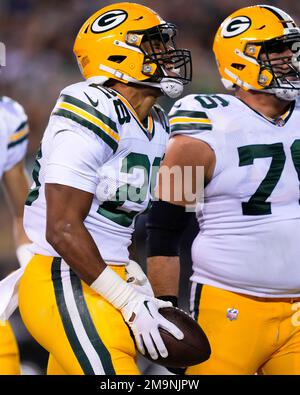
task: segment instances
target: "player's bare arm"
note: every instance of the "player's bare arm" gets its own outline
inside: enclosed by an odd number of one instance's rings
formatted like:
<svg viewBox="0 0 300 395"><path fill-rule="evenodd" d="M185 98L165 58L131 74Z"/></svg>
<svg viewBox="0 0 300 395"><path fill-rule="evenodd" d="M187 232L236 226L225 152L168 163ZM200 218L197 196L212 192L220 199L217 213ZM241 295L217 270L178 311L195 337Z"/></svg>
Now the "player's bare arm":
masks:
<svg viewBox="0 0 300 395"><path fill-rule="evenodd" d="M84 226L84 221L90 209L93 197L93 195L75 188L57 184L46 184L45 190L47 205L47 220L46 237L48 241L62 257L62 258L68 262L79 276L89 285L99 276L106 266L94 241L90 234Z"/></svg>
<svg viewBox="0 0 300 395"><path fill-rule="evenodd" d="M167 190L165 186L163 173L165 168L170 170L176 166L180 167L183 178L181 186L185 186L185 182L191 181L192 185L192 191L194 192L203 186L197 184L196 170L198 166L204 169L204 181L206 185L209 181L213 172L215 164L215 158L213 150L204 142L190 137L179 135L171 138L167 148L166 154L159 173L157 194L156 197L161 200L180 206L194 205L197 201L188 201L184 193L178 194L183 198L178 201L176 191L178 187L175 177L171 176L169 180L170 184L170 191ZM188 167L192 168L192 179L186 179L186 175L184 169Z"/></svg>
<svg viewBox="0 0 300 395"><path fill-rule="evenodd" d="M29 185L28 178L24 166L24 161L21 161L8 171L4 173L2 181L4 191L6 198L7 203L10 208L11 213L13 218L13 227L14 239L16 247L20 245L25 243L29 243L29 240L24 231L23 226L23 219L24 203L26 199L28 193Z"/></svg>
<svg viewBox="0 0 300 395"><path fill-rule="evenodd" d="M168 184L162 174L164 171L164 167L170 170L178 165L184 174L184 168L188 166L192 168L192 190L196 192L196 188L204 188L204 185L197 185L196 167L204 167L204 181L206 185L209 181L213 173L215 165L215 156L213 151L208 144L202 141L182 135L172 137L169 143L159 176L159 187L157 190L157 198L164 202L164 206L163 210L164 214L163 223L170 224L174 220L174 216L180 230L178 232L174 231L174 226L172 231L165 233L165 238L169 234L173 234L165 243L170 245L165 253L169 255L152 256L148 257L147 264L147 273L155 294L158 297L164 297L174 302L178 296L180 271L180 263L178 255L172 256L172 248L170 244L178 243L184 230L183 221L185 221L185 205L195 204L195 202L186 201L184 192L182 194L183 200L175 200L176 190L178 186L174 177L170 177L169 181L170 185L170 191L165 188ZM160 210L158 206L162 204L160 201L154 203L153 210L150 215L155 222L155 211ZM169 281L163 281L166 277ZM186 185L183 180L182 185ZM162 216L158 214L157 218Z"/></svg>
<svg viewBox="0 0 300 395"><path fill-rule="evenodd" d="M32 255L28 248L31 243L24 230L23 223L24 203L28 193L29 185L28 176L25 169L24 160L21 160L9 170L3 174L2 185L6 199L7 204L9 207L12 217L14 242L16 249L16 254L20 265L22 266L27 264L31 258Z"/></svg>

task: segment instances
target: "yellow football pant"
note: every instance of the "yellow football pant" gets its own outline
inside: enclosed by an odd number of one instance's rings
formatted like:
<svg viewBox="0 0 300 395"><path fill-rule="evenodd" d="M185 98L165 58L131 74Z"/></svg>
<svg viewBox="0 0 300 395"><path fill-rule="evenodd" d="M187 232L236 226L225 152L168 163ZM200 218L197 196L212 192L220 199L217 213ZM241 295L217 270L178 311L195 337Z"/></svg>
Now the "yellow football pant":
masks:
<svg viewBox="0 0 300 395"><path fill-rule="evenodd" d="M20 375L20 368L19 353L16 341L11 327L8 321L4 323L0 323L0 375Z"/></svg>
<svg viewBox="0 0 300 395"><path fill-rule="evenodd" d="M203 363L187 369L186 374L195 375L215 374L226 375L252 374L256 373L260 374L300 374L300 311L296 312L300 307L299 298L298 303L288 298L275 300L277 299L258 298L239 294L227 291L210 286L193 283L191 295L191 305L194 316L198 321L210 341L211 349L211 356L209 360Z"/></svg>
<svg viewBox="0 0 300 395"><path fill-rule="evenodd" d="M92 375L141 374L135 362L136 354L134 342L120 312L83 282L76 275L60 258L54 258L39 255L35 255L29 263L21 280L19 291L19 307L22 318L27 328L32 335L50 354L47 374L83 374ZM125 266L115 267L111 267L123 278L125 278Z"/></svg>

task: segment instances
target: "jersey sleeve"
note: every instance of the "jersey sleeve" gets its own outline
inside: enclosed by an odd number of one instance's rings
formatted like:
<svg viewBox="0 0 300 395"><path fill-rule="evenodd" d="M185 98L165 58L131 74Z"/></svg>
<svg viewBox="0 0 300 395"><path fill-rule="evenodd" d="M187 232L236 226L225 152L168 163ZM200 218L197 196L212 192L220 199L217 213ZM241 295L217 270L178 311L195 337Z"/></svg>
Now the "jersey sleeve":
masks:
<svg viewBox="0 0 300 395"><path fill-rule="evenodd" d="M200 105L195 99L193 95L191 95L179 100L175 103L170 111L169 115L171 130L172 135L180 134L193 135L199 135L206 131L212 131L212 122L209 118L208 114L202 109Z"/></svg>
<svg viewBox="0 0 300 395"><path fill-rule="evenodd" d="M65 185L83 190L94 194L98 183L97 171L101 167L107 156L104 144L95 140L92 136L88 134L70 127L69 129L63 129L55 134L51 146L51 152L47 161L45 176L45 183L55 183Z"/></svg>
<svg viewBox="0 0 300 395"><path fill-rule="evenodd" d="M222 165L221 161L222 155L222 143L219 138L219 133L215 130L211 115L208 109L203 108L201 101L196 99L202 96L193 95L189 95L176 102L170 111L169 116L171 131L171 136L180 135L184 135L203 141L208 144L215 153L216 158L215 175L221 170Z"/></svg>
<svg viewBox="0 0 300 395"><path fill-rule="evenodd" d="M97 109L88 103L81 91L77 91L69 87L62 92L52 113L49 125L49 133L53 136L51 144L51 151L47 161L45 176L45 183L56 183L69 186L83 190L90 193L95 193L99 181L97 173L103 164L107 163L117 150L119 141L119 136L116 124L110 117L109 107L106 102L108 98L104 98L100 102ZM88 93L88 86L83 90Z"/></svg>
<svg viewBox="0 0 300 395"><path fill-rule="evenodd" d="M13 167L25 157L27 151L29 131L28 119L26 114L22 106L16 102L11 99L4 97L1 103L3 107L4 122L6 126L7 132L7 156L4 168L4 172L9 171Z"/></svg>

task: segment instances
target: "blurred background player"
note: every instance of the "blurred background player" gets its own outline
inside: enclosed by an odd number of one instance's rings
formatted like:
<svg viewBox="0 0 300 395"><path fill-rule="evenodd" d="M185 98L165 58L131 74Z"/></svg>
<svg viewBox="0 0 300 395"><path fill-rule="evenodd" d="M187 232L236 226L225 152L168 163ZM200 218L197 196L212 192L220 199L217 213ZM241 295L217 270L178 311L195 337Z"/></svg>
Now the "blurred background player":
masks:
<svg viewBox="0 0 300 395"><path fill-rule="evenodd" d="M213 48L224 86L236 95L189 95L175 103L170 113L172 135L163 164L168 168L204 167L204 201L197 204L196 213L200 229L192 247L193 270L190 305L192 313L208 336L212 350L210 359L204 363L187 369L188 374L300 374L300 329L297 312L300 295L300 271L299 267L300 243L299 229L300 221L299 189L300 171L300 112L298 98L300 94L299 52L300 44L300 30L292 18L279 8L263 5L240 9L229 16L218 29ZM178 287L179 263L176 251L186 214L184 206L189 203L184 198L177 202L172 194L179 186L171 183L171 200L155 202L149 218L149 252L148 275L157 296L176 297ZM161 172L159 198L166 199ZM194 191L202 186L195 184L195 176L193 182Z"/></svg>
<svg viewBox="0 0 300 395"><path fill-rule="evenodd" d="M182 332L158 313L158 308L171 305L146 295L127 283L125 268L129 261L128 252L136 216L148 208L157 171L169 137L168 120L161 108L155 105L157 98L164 94L174 98L182 93L183 87L191 78L191 60L189 50L176 49L174 39L176 31L175 26L164 21L151 9L134 3L118 3L99 10L84 23L75 41L74 50L85 81L67 87L62 92L53 111L39 149L33 174L34 184L26 201L24 221L26 232L33 243L31 250L35 255L28 265L20 283L19 306L25 325L33 336L50 354L48 374L139 374L135 361L136 351L127 324L131 327L137 346L142 353L147 349L154 361L158 355L167 356L167 352L157 328L162 326L180 340Z"/></svg>
<svg viewBox="0 0 300 395"><path fill-rule="evenodd" d="M13 223L13 235L16 248L16 252L20 265L26 264L30 255L28 251L29 241L23 229L23 217L24 205L28 192L29 186L24 164L24 159L27 149L29 129L26 115L23 109L18 103L7 97L3 96L0 99L0 124L1 128L0 143L0 175L7 203L10 209ZM0 322L0 374L20 374L19 356L18 347L11 327L8 321L4 322ZM1 221L2 227L6 224Z"/></svg>

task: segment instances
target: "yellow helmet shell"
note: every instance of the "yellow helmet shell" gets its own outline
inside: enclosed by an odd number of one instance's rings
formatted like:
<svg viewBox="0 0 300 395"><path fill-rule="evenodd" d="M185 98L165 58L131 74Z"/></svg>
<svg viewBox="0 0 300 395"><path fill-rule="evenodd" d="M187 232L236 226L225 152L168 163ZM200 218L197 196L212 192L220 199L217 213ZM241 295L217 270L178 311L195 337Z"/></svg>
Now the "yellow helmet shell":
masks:
<svg viewBox="0 0 300 395"><path fill-rule="evenodd" d="M266 88L271 84L273 77L271 72L266 69L261 69L258 59L263 43L269 40L286 35L300 32L293 19L285 12L273 6L261 5L257 5L239 9L224 20L217 32L214 40L213 49L222 81L227 89L232 89L236 84L246 90L261 90Z"/></svg>
<svg viewBox="0 0 300 395"><path fill-rule="evenodd" d="M114 4L103 8L92 15L82 26L76 38L73 50L77 59L81 72L86 79L97 76L102 76L108 79L112 78L126 83L129 81L123 76L128 76L139 81L144 81L154 74L157 66L154 64L147 64L147 68L143 70L144 54L139 49L142 39L142 33L131 35L127 32L134 31L142 31L160 25L164 22L157 13L149 8L139 4L125 2Z"/></svg>

